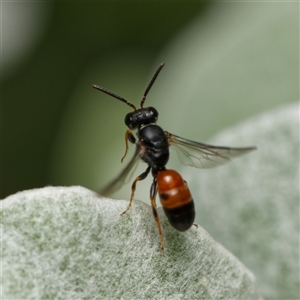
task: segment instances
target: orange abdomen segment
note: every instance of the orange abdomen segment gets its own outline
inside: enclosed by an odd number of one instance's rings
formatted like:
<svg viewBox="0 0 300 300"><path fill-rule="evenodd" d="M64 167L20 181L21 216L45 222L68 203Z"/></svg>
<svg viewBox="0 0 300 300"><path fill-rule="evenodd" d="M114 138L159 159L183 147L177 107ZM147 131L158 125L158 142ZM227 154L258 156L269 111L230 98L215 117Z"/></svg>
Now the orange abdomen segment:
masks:
<svg viewBox="0 0 300 300"><path fill-rule="evenodd" d="M194 221L195 216L194 203L191 194L185 181L184 181L179 173L173 170L165 170L157 173L157 179L158 191L160 199L162 205L166 215L171 225L176 229L180 231L184 231L190 228Z"/></svg>

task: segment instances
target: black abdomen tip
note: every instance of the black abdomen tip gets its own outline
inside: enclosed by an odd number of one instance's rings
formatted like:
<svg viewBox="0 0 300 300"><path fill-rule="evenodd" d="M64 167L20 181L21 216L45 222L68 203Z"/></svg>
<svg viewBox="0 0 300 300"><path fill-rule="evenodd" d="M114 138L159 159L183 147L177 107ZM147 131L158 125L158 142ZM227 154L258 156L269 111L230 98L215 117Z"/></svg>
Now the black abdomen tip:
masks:
<svg viewBox="0 0 300 300"><path fill-rule="evenodd" d="M176 230L181 231L185 231L187 230L193 225L195 217L195 212L193 199L186 204L182 206L170 209L164 208L164 211L170 223Z"/></svg>

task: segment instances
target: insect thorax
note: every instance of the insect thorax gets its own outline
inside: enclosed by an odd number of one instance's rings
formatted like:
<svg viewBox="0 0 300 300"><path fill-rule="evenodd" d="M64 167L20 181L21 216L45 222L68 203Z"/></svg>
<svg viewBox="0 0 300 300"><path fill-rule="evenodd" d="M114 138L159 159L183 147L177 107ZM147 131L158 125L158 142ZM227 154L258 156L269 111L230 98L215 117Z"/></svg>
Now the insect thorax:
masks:
<svg viewBox="0 0 300 300"><path fill-rule="evenodd" d="M165 134L162 128L154 124L149 125L145 126L138 130L137 135L141 144L141 146L145 148L145 151L141 159L151 166L154 173L161 170L164 170L169 158L169 148L167 139Z"/></svg>

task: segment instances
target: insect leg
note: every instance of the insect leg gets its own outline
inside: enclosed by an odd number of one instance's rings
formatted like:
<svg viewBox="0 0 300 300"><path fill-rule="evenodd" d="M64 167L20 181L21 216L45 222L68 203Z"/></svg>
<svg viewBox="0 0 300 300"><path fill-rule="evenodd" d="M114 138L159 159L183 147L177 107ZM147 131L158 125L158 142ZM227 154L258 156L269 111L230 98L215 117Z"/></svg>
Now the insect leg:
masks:
<svg viewBox="0 0 300 300"><path fill-rule="evenodd" d="M164 242L163 233L161 227L160 222L156 208L156 202L155 202L157 191L157 178L154 178L153 182L151 186L150 193L150 197L152 208L153 214L157 225L160 238L161 248L161 252L165 251L164 250Z"/></svg>
<svg viewBox="0 0 300 300"><path fill-rule="evenodd" d="M125 211L120 214L122 216L129 210L133 201L135 189L136 189L136 185L137 181L139 181L145 179L149 173L151 169L151 168L152 167L148 166L145 172L144 172L135 179L132 185L131 191L132 189L130 200L128 205Z"/></svg>
<svg viewBox="0 0 300 300"><path fill-rule="evenodd" d="M121 160L121 164L122 163L127 154L128 150L128 140L132 143L134 144L135 143L135 139L134 135L133 135L131 130L127 130L125 136L125 140L126 148L125 153L122 158Z"/></svg>

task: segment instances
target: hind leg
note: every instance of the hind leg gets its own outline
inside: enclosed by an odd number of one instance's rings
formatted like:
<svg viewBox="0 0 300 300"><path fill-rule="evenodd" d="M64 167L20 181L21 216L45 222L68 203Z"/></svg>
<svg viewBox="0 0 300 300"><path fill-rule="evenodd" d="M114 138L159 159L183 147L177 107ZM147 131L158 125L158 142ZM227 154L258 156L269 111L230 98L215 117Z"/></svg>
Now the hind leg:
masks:
<svg viewBox="0 0 300 300"><path fill-rule="evenodd" d="M155 177L151 186L150 193L150 197L153 214L156 222L160 238L161 247L161 251L163 254L164 248L164 242L163 233L161 227L160 222L156 208L156 204L155 200L157 192L157 180Z"/></svg>

